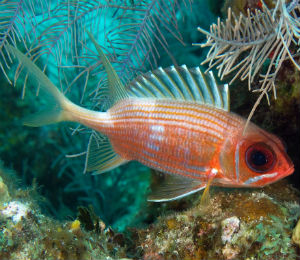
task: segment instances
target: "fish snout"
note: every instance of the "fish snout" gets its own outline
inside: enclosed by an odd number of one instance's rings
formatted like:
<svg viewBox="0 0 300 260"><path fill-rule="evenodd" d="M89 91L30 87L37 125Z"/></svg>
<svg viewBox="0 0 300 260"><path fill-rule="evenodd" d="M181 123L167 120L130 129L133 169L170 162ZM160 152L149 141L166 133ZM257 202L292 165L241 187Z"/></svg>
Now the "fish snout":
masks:
<svg viewBox="0 0 300 260"><path fill-rule="evenodd" d="M294 172L295 168L294 170L294 165L291 166L285 171L284 176L286 176L290 175Z"/></svg>

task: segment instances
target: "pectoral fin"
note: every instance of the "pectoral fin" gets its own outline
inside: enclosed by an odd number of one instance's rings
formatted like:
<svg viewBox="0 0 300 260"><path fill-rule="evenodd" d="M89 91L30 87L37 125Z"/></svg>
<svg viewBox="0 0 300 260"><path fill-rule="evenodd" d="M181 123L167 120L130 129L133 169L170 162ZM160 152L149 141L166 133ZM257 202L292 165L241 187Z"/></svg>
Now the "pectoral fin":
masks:
<svg viewBox="0 0 300 260"><path fill-rule="evenodd" d="M182 198L189 195L201 190L205 188L206 187L206 183L201 182L201 181L183 177L182 176L172 175L166 175L164 180L160 183L154 188L152 190L152 194L148 197L148 201L155 202L161 202L170 201Z"/></svg>

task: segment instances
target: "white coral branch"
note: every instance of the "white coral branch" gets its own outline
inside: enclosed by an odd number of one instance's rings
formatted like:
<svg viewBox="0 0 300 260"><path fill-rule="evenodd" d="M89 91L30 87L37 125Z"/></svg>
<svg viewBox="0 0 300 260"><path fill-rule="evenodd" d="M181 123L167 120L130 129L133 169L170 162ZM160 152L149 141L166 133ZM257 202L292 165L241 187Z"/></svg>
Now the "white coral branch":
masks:
<svg viewBox="0 0 300 260"><path fill-rule="evenodd" d="M203 44L193 44L211 48L202 64L208 63L208 71L214 67L218 70L218 74L221 79L234 71L236 72L229 84L238 78L242 80L248 79L248 84L249 90L258 91L262 93L254 106L254 110L264 95L268 98L268 92L272 90L276 99L275 80L283 62L289 58L299 71L300 66L294 58L296 54L292 52L292 44L296 47L297 52L300 52L300 0L294 0L287 4L285 0L278 0L275 8L270 10L263 2L262 11L257 10L252 14L248 9L247 16L240 14L238 19L229 7L227 19L222 23L219 18L217 23L210 26L210 33L200 27L198 30L207 36L207 42ZM257 89L253 88L253 82L256 76L260 76L260 87ZM266 70L262 73L262 68L267 60L269 63ZM254 111L252 110L250 116Z"/></svg>
<svg viewBox="0 0 300 260"><path fill-rule="evenodd" d="M203 44L194 44L203 47L211 46L206 59L201 64L209 63L209 70L213 67L217 68L221 78L237 70L235 77L231 80L231 84L238 76L242 80L248 78L249 88L251 90L251 84L256 76L260 71L265 61L269 58L272 58L263 80L261 90L270 86L275 79L278 71L282 63L286 58L287 54L299 71L300 65L295 61L294 56L289 49L292 42L297 46L299 52L300 40L300 19L297 15L299 15L300 7L299 0L293 1L287 6L284 0L278 0L275 8L271 11L264 3L262 11L258 10L253 14L248 10L247 16L240 14L239 18L236 17L229 7L228 12L228 16L225 22L218 20L217 24L213 24L210 28L210 33L198 27L198 30L207 35L207 42ZM241 55L246 55L243 59Z"/></svg>

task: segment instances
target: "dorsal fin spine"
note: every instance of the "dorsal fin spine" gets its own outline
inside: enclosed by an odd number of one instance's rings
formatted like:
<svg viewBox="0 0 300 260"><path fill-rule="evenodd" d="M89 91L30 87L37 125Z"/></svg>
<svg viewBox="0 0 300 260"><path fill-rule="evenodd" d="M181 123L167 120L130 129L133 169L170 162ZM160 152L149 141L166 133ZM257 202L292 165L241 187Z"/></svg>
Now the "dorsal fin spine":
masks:
<svg viewBox="0 0 300 260"><path fill-rule="evenodd" d="M187 69L187 72L193 82L194 87L198 89L197 90L195 89L194 88L193 95L196 99L198 97L196 96L200 96L202 102L204 103L204 99L203 94L200 88L200 87L196 81L194 77L191 73L190 70ZM198 92L198 95L197 94Z"/></svg>
<svg viewBox="0 0 300 260"><path fill-rule="evenodd" d="M173 87L173 91L175 89L177 90L172 92L173 96L175 96L175 98L179 98L184 99L184 96L181 90L178 86L174 81L170 75L168 74L166 70L160 67L160 71L165 73L166 76L169 81ZM174 66L172 66L171 65L170 70L174 70ZM177 94L178 96L175 95Z"/></svg>
<svg viewBox="0 0 300 260"><path fill-rule="evenodd" d="M228 84L224 84L222 87L222 97L224 104L224 108L228 111L230 111L230 95L228 94L229 92L229 88Z"/></svg>
<svg viewBox="0 0 300 260"><path fill-rule="evenodd" d="M191 97L189 98L194 98L194 97L190 89L190 87L184 79L178 69L178 68L174 67L174 70L177 72L178 78L181 82L182 86L184 86L185 90L186 88L187 94ZM180 68L182 68L185 73L186 69L186 66L184 65L181 67ZM182 88L181 92L183 93L184 96L184 90Z"/></svg>
<svg viewBox="0 0 300 260"><path fill-rule="evenodd" d="M148 80L143 76L141 76L142 81L143 79L144 84L149 85L151 85L152 88L154 85L153 83L152 85L152 82ZM143 88L143 91L154 97L155 96L153 92L152 93L151 88L147 87L149 88ZM141 84L138 85L141 86Z"/></svg>
<svg viewBox="0 0 300 260"><path fill-rule="evenodd" d="M219 107L223 107L224 104L222 100L222 96L219 88L217 85L215 78L212 71L209 71L209 76L211 80L211 82L213 98L217 106L218 105ZM220 104L217 103L219 102Z"/></svg>
<svg viewBox="0 0 300 260"><path fill-rule="evenodd" d="M164 88L163 88L169 96L170 97L174 97L174 96L170 90L159 78L156 74L152 73L151 76L151 77L156 78L154 79L162 85L160 86L164 86ZM163 96L167 94L164 94L161 90L160 92Z"/></svg>
<svg viewBox="0 0 300 260"><path fill-rule="evenodd" d="M211 101L213 106L215 105L215 101L214 100L213 95L210 89L207 89L207 92L206 92L209 96L210 97L210 101ZM205 85L209 85L209 84L204 74L200 69L198 66L198 71L199 71L202 77L202 79Z"/></svg>
<svg viewBox="0 0 300 260"><path fill-rule="evenodd" d="M227 85L218 85L215 77L212 72L205 74L201 71L199 67L189 68L183 65L179 67L170 66L170 67L164 69L160 67L156 70L140 75L129 84L128 89L129 96L134 97L138 97L164 99L174 99L198 102L200 104L204 104L228 111L229 105L229 93Z"/></svg>
<svg viewBox="0 0 300 260"><path fill-rule="evenodd" d="M188 92L192 99L196 99L194 88L196 87L195 82L194 82L188 69L186 66L187 65L184 65L181 67L185 74L184 76L186 77L182 77L182 79L184 83L184 84L188 90Z"/></svg>
<svg viewBox="0 0 300 260"><path fill-rule="evenodd" d="M136 81L136 85L140 86L139 87L138 89L136 88L133 89L137 92L138 92L138 97L146 95L145 94L145 92L146 88L141 87L141 85L139 81Z"/></svg>
<svg viewBox="0 0 300 260"><path fill-rule="evenodd" d="M154 85L151 80L148 80L148 81L143 77L144 82L147 82L148 85L152 87L151 88L155 90L157 94L158 92L160 96L163 97L164 95L161 91L156 85L155 87L155 83ZM155 94L151 92L151 93L155 98Z"/></svg>
<svg viewBox="0 0 300 260"><path fill-rule="evenodd" d="M168 90L171 96L169 96L175 98L174 94L172 92L170 88L169 90L169 87L160 79L159 75L156 75L156 73L152 73L152 77L162 86L167 90ZM161 72L161 68L162 70L161 66L159 69L158 67L158 71Z"/></svg>

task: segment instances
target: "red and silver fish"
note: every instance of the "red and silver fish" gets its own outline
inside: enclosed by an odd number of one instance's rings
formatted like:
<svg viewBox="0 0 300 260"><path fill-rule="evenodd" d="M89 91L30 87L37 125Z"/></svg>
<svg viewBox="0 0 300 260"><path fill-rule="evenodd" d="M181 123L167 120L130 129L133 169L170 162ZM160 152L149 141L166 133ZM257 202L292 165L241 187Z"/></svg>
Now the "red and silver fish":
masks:
<svg viewBox="0 0 300 260"><path fill-rule="evenodd" d="M134 160L159 171L166 173L174 177L161 185L149 199L153 201L164 201L177 199L205 188L209 184L230 187L260 187L272 183L293 173L294 167L292 162L286 153L282 142L275 136L250 123L244 134L245 119L229 111L229 93L227 85L218 86L212 74L204 75L198 67L190 69L185 66L161 68L139 76L125 88L111 65L99 46L92 38L107 73L111 99L111 107L105 112L98 112L89 110L76 105L64 96L50 81L41 70L19 51L13 47L8 48L13 55L17 57L26 69L30 76L40 84L41 89L54 99L56 103L55 107L49 106L45 112L35 114L27 118L26 125L36 126L63 121L69 121L78 122L95 130L102 135L100 139L92 134L87 155L87 170L103 173L129 161Z"/></svg>

